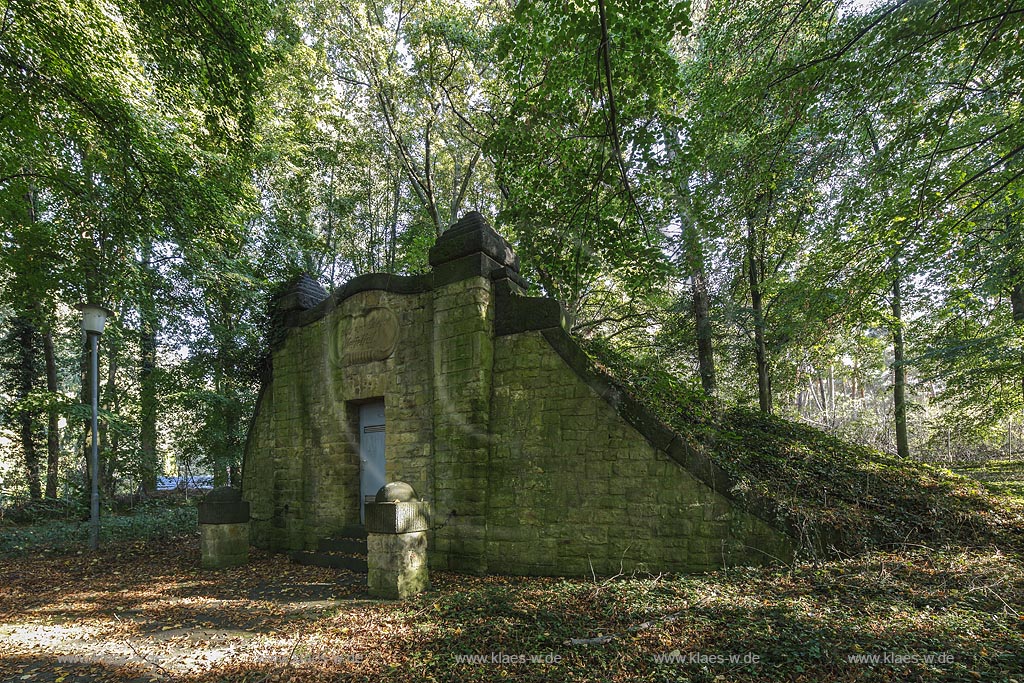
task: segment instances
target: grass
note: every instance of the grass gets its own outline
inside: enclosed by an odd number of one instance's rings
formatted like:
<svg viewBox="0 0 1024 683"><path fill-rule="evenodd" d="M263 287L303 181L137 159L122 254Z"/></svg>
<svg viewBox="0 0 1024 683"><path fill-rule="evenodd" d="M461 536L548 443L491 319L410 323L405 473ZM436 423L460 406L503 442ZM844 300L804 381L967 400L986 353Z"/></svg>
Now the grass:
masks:
<svg viewBox="0 0 1024 683"><path fill-rule="evenodd" d="M197 510L195 503L159 502L154 501L131 512L114 514L106 512L101 513L100 542L148 539L177 534L196 528L197 520ZM51 520L27 525L7 524L0 526L0 557L8 557L41 552L61 552L85 547L89 537L89 520L71 522L58 520Z"/></svg>
<svg viewBox="0 0 1024 683"><path fill-rule="evenodd" d="M1006 460L994 460L957 467L956 471L964 475L980 481L986 489L1004 498L1012 500L1019 504L1024 504L1024 460L1010 459Z"/></svg>

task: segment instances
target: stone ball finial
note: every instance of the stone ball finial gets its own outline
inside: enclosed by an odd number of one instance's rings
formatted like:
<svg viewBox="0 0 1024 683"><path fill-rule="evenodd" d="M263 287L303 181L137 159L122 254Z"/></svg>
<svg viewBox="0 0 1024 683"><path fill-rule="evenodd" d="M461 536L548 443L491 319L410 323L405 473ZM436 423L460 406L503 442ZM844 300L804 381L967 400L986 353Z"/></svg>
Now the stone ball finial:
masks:
<svg viewBox="0 0 1024 683"><path fill-rule="evenodd" d="M379 489L375 497L375 502L380 503L409 502L414 502L419 500L417 495L412 486L404 482L396 481L387 484Z"/></svg>

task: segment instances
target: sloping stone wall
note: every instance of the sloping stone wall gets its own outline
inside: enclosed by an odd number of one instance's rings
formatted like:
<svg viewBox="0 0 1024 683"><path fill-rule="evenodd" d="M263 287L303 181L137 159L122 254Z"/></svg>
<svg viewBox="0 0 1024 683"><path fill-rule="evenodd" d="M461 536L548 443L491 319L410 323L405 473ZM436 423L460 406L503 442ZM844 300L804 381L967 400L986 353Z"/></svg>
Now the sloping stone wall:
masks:
<svg viewBox="0 0 1024 683"><path fill-rule="evenodd" d="M491 447L487 547L489 564L515 574L610 574L637 569L653 571L698 571L738 564L759 564L772 557L788 557L792 552L787 541L760 519L735 507L726 497L692 475L664 451L654 447L567 364L540 332L525 332L496 339L491 427L496 435Z"/></svg>
<svg viewBox="0 0 1024 683"><path fill-rule="evenodd" d="M329 297L308 291L312 283L301 279L303 297L286 294L279 299L270 376L261 393L247 443L242 495L251 503L253 544L276 550L307 550L359 521L359 461L358 406L365 401L384 398L386 422L385 445L387 479L409 482L434 509L434 528L429 538L431 566L477 573L572 575L626 571L701 571L729 564L755 564L792 556L791 539L764 521L771 516L747 511L730 498L731 481L711 459L686 444L642 407L600 376L564 329L564 313L556 301L525 297L515 254L478 214L469 215L445 233L431 251L431 275L410 277L371 275L356 278Z"/></svg>

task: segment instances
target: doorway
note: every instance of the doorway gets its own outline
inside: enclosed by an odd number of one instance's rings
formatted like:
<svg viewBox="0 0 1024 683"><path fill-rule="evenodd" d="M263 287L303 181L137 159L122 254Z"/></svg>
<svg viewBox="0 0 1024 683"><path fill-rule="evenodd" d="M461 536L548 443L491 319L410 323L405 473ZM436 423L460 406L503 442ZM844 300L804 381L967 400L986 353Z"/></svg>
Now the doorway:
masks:
<svg viewBox="0 0 1024 683"><path fill-rule="evenodd" d="M359 406L360 463L360 524L365 522L365 504L368 500L372 501L378 490L386 484L385 475L385 407L383 398Z"/></svg>

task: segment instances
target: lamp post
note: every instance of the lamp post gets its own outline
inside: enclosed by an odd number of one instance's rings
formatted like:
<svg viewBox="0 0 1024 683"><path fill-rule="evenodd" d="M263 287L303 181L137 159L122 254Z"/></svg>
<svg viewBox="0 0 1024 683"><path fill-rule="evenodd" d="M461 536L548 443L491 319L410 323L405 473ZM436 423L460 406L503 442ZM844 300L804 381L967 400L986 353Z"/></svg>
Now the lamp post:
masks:
<svg viewBox="0 0 1024 683"><path fill-rule="evenodd" d="M90 343L91 361L90 381L91 387L91 452L89 465L91 473L90 526L90 535L89 548L95 550L99 548L99 492L98 488L99 470L98 445L98 340L102 333L106 319L113 314L107 308L94 304L81 304L76 307L83 313L82 327Z"/></svg>

